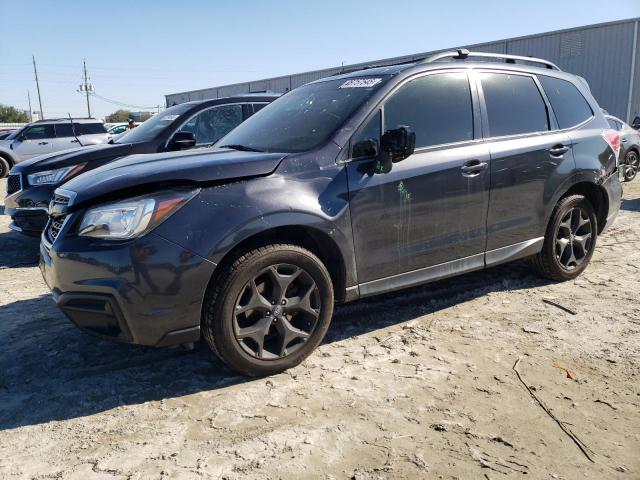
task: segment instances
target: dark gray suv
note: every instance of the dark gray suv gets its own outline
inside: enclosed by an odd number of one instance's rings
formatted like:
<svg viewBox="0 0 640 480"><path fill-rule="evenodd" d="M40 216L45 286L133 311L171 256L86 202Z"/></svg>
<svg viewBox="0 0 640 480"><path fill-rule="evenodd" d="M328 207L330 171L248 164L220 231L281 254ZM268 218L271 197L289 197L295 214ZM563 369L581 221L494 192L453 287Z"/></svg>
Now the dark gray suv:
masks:
<svg viewBox="0 0 640 480"><path fill-rule="evenodd" d="M191 343L203 335L210 348L229 365L247 375L268 375L300 363L322 340L330 324L335 302L346 302L526 257L543 276L555 280L573 279L587 267L599 236L619 211L621 188L617 175L620 135L610 128L585 81L539 59L459 51L439 55L418 63L369 69L319 80L291 91L264 108L218 142L217 149L127 157L74 178L57 190L41 245L41 269L58 305L81 329L119 341L158 346Z"/></svg>

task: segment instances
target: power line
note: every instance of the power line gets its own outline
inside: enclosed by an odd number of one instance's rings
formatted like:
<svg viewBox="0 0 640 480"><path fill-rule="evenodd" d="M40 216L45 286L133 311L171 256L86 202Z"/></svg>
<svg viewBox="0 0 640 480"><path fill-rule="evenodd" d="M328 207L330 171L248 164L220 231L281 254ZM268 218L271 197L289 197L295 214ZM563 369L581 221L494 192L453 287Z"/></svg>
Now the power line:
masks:
<svg viewBox="0 0 640 480"><path fill-rule="evenodd" d="M99 95L93 91L91 94L93 96L108 103L110 103L119 106L130 108L134 108L142 110L147 110L154 109L158 106L141 106L129 104L115 100Z"/></svg>

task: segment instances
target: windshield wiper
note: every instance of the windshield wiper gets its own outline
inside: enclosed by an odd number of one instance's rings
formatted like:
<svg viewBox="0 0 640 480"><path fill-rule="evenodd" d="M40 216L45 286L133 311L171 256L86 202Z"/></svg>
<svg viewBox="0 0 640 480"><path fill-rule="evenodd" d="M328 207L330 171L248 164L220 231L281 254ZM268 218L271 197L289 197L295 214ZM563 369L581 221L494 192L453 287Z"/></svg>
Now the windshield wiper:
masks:
<svg viewBox="0 0 640 480"><path fill-rule="evenodd" d="M222 145L221 148L228 148L240 151L255 152L264 152L261 150L250 147L238 144L231 144L229 145Z"/></svg>

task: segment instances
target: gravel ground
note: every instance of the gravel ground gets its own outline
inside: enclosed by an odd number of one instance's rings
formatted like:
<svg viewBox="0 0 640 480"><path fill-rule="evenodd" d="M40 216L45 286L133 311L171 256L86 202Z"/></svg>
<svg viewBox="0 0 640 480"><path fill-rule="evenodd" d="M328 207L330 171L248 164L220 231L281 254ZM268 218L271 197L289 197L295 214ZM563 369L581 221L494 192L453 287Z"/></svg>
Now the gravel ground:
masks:
<svg viewBox="0 0 640 480"><path fill-rule="evenodd" d="M193 352L118 345L96 339L76 330L55 307L37 269L37 242L8 231L8 217L0 214L0 337L4 340L0 353L0 478L114 479L269 478L483 478L498 479L503 477L625 479L640 478L640 304L637 299L640 282L640 181L626 185L623 208L614 227L600 239L591 265L578 280L557 285L535 277L521 262L339 307L326 341L306 362L291 371L266 379L244 379L221 367L200 344Z"/></svg>

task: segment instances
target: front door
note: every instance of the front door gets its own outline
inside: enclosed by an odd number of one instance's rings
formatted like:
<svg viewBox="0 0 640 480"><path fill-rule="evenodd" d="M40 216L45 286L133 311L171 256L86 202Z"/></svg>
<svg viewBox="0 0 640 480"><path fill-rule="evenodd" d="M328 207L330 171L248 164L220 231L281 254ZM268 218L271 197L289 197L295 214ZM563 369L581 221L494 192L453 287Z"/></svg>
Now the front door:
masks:
<svg viewBox="0 0 640 480"><path fill-rule="evenodd" d="M406 82L393 92L356 133L351 142L351 159L347 165L352 223L359 280L362 295L403 286L441 276L449 268L466 270L483 267L486 238L486 219L489 197L489 147L475 140L480 137L478 115L474 109L476 93L464 71L424 75ZM394 165L390 173L376 173L376 163L380 160L374 153L379 146L380 132L400 126L409 126L416 134L416 150L411 156ZM394 276L394 286L389 287L389 276Z"/></svg>
<svg viewBox="0 0 640 480"><path fill-rule="evenodd" d="M55 138L54 128L52 124L41 125L35 124L26 129L12 144L12 150L17 153L19 159L24 160L39 155L48 153L52 151L54 136Z"/></svg>

